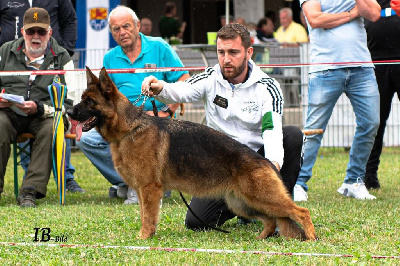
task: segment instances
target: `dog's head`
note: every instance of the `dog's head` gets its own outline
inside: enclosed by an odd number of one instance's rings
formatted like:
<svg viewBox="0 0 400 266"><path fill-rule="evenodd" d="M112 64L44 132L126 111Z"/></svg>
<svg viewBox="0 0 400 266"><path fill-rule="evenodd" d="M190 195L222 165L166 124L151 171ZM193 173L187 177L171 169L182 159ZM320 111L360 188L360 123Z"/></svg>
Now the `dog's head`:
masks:
<svg viewBox="0 0 400 266"><path fill-rule="evenodd" d="M81 102L75 105L66 112L71 120L72 124L76 124L76 138L79 142L82 132L88 131L94 127L101 128L106 119L111 119L114 114L114 103L113 99L115 94L119 93L115 85L109 77L104 67L101 70L98 79L93 73L87 66L87 89L82 93Z"/></svg>

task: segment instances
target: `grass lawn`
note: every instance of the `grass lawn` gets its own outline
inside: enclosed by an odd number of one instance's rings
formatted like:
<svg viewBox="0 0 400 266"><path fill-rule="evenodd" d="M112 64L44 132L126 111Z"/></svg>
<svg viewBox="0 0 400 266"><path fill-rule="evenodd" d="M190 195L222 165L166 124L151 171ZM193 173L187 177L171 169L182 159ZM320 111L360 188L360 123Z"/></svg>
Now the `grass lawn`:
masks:
<svg viewBox="0 0 400 266"><path fill-rule="evenodd" d="M348 160L348 152L339 149L322 149L315 166L313 176L309 183L309 201L298 204L309 209L320 240L311 242L303 242L278 238L259 240L254 239L262 228L260 223L239 226L236 219L229 220L222 228L230 231L230 235L214 231L204 232L191 232L183 226L186 209L178 193L174 191L171 199L164 200L157 233L153 238L146 240L137 239L140 224L139 209L137 205L124 205L122 199L108 199L109 185L82 153L76 151L72 155L73 164L76 168L76 180L87 191L83 194L67 193L65 206L59 205L57 190L52 176L49 184L47 197L37 201L38 207L34 209L22 209L17 205L13 192L13 171L11 157L8 165L4 190L0 203L0 264L21 265L85 265L89 264L112 265L136 264L155 265L246 265L275 264L335 265L339 264L400 265L400 258L371 258L371 256L400 256L400 213L399 209L400 183L400 148L385 149L381 158L379 174L382 190L371 192L378 197L373 201L364 201L343 197L336 192L343 180ZM62 241L34 242L36 228L50 228L51 237ZM264 252L328 254L323 256L291 255L280 255L245 253L239 251L257 251ZM168 248L192 248L198 251L173 251L167 252ZM138 250L131 247L161 247L161 250ZM202 252L198 249L217 249L225 252ZM74 247L64 247L60 244L77 245ZM353 255L348 258L341 255Z"/></svg>

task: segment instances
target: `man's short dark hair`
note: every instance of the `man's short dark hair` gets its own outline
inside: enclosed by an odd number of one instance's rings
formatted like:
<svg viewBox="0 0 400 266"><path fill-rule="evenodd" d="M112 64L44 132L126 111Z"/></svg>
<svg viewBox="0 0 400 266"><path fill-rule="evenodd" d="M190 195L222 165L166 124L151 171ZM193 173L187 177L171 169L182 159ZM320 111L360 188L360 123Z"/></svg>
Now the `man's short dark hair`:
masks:
<svg viewBox="0 0 400 266"><path fill-rule="evenodd" d="M217 33L217 39L219 38L223 40L236 39L239 35L241 38L243 47L246 49L250 47L251 45L251 39L250 34L246 27L241 24L237 23L231 23L223 26Z"/></svg>
<svg viewBox="0 0 400 266"><path fill-rule="evenodd" d="M267 18L262 18L258 21L257 28L260 28L261 29L263 25L266 25L267 23Z"/></svg>
<svg viewBox="0 0 400 266"><path fill-rule="evenodd" d="M165 12L166 14L170 14L175 7L176 9L176 3L172 1L168 1L166 4L165 8Z"/></svg>

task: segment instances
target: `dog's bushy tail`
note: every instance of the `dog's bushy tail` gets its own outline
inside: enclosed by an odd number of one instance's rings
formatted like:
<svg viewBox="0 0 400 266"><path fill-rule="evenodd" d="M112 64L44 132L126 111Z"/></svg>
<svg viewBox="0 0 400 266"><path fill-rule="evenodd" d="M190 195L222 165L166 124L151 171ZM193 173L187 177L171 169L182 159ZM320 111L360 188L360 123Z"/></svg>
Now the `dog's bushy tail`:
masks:
<svg viewBox="0 0 400 266"><path fill-rule="evenodd" d="M306 236L304 230L293 220L289 218L276 218L277 227L279 228L279 234L284 237L287 238L293 238L301 240L306 240Z"/></svg>

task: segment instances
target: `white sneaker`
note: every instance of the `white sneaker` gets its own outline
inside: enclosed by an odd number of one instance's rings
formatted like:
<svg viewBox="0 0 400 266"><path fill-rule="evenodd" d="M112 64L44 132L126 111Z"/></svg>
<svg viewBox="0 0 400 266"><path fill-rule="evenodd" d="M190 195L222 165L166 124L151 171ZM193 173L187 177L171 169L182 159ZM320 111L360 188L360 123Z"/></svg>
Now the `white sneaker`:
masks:
<svg viewBox="0 0 400 266"><path fill-rule="evenodd" d="M127 193L127 198L124 202L124 204L138 204L138 198L137 194L135 190L131 188L128 188Z"/></svg>
<svg viewBox="0 0 400 266"><path fill-rule="evenodd" d="M296 184L294 187L293 194L293 200L296 202L303 201L307 201L308 197L307 193L301 185Z"/></svg>
<svg viewBox="0 0 400 266"><path fill-rule="evenodd" d="M341 187L336 191L346 197L354 197L354 198L362 200L368 199L372 200L377 198L369 193L364 183L362 181L357 183L349 184L343 183Z"/></svg>

